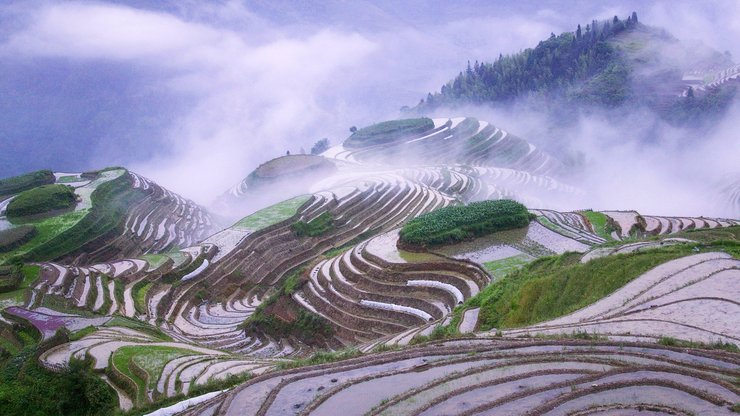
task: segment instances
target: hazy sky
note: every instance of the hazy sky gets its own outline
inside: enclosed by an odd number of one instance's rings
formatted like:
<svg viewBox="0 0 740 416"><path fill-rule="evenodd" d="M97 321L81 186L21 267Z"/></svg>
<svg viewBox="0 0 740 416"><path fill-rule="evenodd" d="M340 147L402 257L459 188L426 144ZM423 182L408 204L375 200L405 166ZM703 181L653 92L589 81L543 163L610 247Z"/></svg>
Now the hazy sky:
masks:
<svg viewBox="0 0 740 416"><path fill-rule="evenodd" d="M596 18L625 16L636 9L643 23L664 27L681 39L696 38L717 49L740 57L740 1L519 1L413 1L197 1L5 1L0 8L0 177L33 169L82 170L122 164L204 204L241 179L259 163L290 150L295 152L326 136L335 144L346 137L349 128L395 117L401 105L412 105L462 70L468 60L487 60L534 45L552 32L559 33ZM506 120L491 120L506 128Z"/></svg>

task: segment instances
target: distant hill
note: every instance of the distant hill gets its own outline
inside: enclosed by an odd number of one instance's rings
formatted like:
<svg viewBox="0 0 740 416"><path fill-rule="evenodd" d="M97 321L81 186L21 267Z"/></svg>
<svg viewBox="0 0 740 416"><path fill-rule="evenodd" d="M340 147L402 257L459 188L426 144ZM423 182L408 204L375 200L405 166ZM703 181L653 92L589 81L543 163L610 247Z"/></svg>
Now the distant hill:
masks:
<svg viewBox="0 0 740 416"><path fill-rule="evenodd" d="M470 64L436 93L430 93L413 109L422 114L429 113L440 107L456 107L472 104L506 105L518 100L529 100L531 104L562 113L564 102L570 110L597 108L614 108L627 105L643 105L656 111L665 119L675 124L689 124L701 122L706 116L721 113L733 99L740 74L740 66L734 65L728 53L723 54L704 46L680 42L662 29L650 27L639 22L635 12L626 19L615 18L604 21L593 21L584 27L578 25L575 31L551 36L534 47L512 55L499 55L495 61Z"/></svg>

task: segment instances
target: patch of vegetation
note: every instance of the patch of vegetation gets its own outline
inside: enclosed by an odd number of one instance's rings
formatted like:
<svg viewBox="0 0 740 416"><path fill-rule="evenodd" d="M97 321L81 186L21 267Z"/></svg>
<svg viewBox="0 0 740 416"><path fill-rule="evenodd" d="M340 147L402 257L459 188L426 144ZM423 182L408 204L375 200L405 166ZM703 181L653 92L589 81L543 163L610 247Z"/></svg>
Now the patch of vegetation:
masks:
<svg viewBox="0 0 740 416"><path fill-rule="evenodd" d="M602 213L590 210L585 210L578 212L582 215L590 222L595 233L601 237L608 240L612 240L611 234L614 229L608 219L606 215Z"/></svg>
<svg viewBox="0 0 740 416"><path fill-rule="evenodd" d="M664 336L659 339L658 343L667 346L673 346L683 348L715 349L736 353L740 353L740 349L736 344L719 341L710 344L699 342L682 340L671 337Z"/></svg>
<svg viewBox="0 0 740 416"><path fill-rule="evenodd" d="M122 316L114 316L111 320L103 325L107 327L121 327L133 329L146 334L150 335L163 341L172 341L172 338L167 335L158 328L147 323L135 319Z"/></svg>
<svg viewBox="0 0 740 416"><path fill-rule="evenodd" d="M6 253L0 253L0 263L9 259L16 257L22 257L23 254L36 248L42 246L78 223L89 211L87 210L81 210L79 211L74 211L51 217L42 219L37 219L28 221L28 225L32 225L37 230L36 235L24 244Z"/></svg>
<svg viewBox="0 0 740 416"><path fill-rule="evenodd" d="M532 261L531 257L521 254L502 259L483 263L485 269L495 280L503 278L508 274L523 267L531 261Z"/></svg>
<svg viewBox="0 0 740 416"><path fill-rule="evenodd" d="M330 337L333 333L333 329L324 318L316 314L300 308L295 319L289 322L282 319L274 314L269 314L262 311L256 312L247 320L243 326L245 332L249 334L257 332L261 332L276 337L296 337L302 340L309 342L319 337Z"/></svg>
<svg viewBox="0 0 740 416"><path fill-rule="evenodd" d="M270 160L258 166L254 171L249 174L245 180L246 184L251 187L257 187L272 184L275 179L295 177L320 173L325 172L333 171L337 168L330 160L320 156L303 154L296 154L283 156Z"/></svg>
<svg viewBox="0 0 740 416"><path fill-rule="evenodd" d="M300 237L315 237L326 233L333 229L333 217L329 212L325 212L308 222L301 221L297 221L291 225L292 230Z"/></svg>
<svg viewBox="0 0 740 416"><path fill-rule="evenodd" d="M23 275L21 272L20 266L15 265L13 266L0 266L0 293L4 293L12 291L18 289L18 288L23 280Z"/></svg>
<svg viewBox="0 0 740 416"><path fill-rule="evenodd" d="M169 256L162 254L146 254L140 257L149 264L149 270L154 270L160 267L169 260Z"/></svg>
<svg viewBox="0 0 740 416"><path fill-rule="evenodd" d="M84 179L77 175L66 175L60 177L55 181L58 183L73 183L83 181Z"/></svg>
<svg viewBox="0 0 740 416"><path fill-rule="evenodd" d="M489 285L478 294L465 302L464 307L480 307L479 322L480 331L495 328L508 328L530 325L565 315L599 300L620 288L645 272L665 262L694 253L692 247L680 245L659 248L649 251L606 256L592 260L584 264L580 263L581 254L577 253L566 253L562 255L541 258L512 273L505 278Z"/></svg>
<svg viewBox="0 0 740 416"><path fill-rule="evenodd" d="M0 266L0 310L10 306L23 304L25 300L27 290L31 287L39 276L40 272L40 266L34 265L24 265L16 264L11 266Z"/></svg>
<svg viewBox="0 0 740 416"><path fill-rule="evenodd" d="M92 311L78 307L76 300L55 294L45 294L41 299L40 306L55 310L56 311L68 314L73 314L91 317L96 316Z"/></svg>
<svg viewBox="0 0 740 416"><path fill-rule="evenodd" d="M310 199L310 195L302 195L276 204L258 211L242 219L235 224L234 227L239 227L255 231L259 230L288 219L295 215L301 206Z"/></svg>
<svg viewBox="0 0 740 416"><path fill-rule="evenodd" d="M23 217L45 213L52 211L70 208L74 206L76 201L76 197L73 188L65 185L55 184L43 185L23 192L16 196L8 205L6 209L6 214L9 219L15 219Z"/></svg>
<svg viewBox="0 0 740 416"><path fill-rule="evenodd" d="M150 389L154 388L161 373L165 365L170 361L177 358L194 354L193 351L185 349L168 347L150 346L145 347L145 352L141 352L132 356L132 361L149 374L149 385L146 387Z"/></svg>
<svg viewBox="0 0 740 416"><path fill-rule="evenodd" d="M707 120L718 119L725 114L728 107L735 99L737 95L737 86L729 85L721 88L710 88L705 93L694 97L692 89L692 94L686 97L678 97L668 106L664 108L661 115L676 125L694 127L703 125ZM714 116L707 119L707 115Z"/></svg>
<svg viewBox="0 0 740 416"><path fill-rule="evenodd" d="M182 268L178 269L174 269L162 275L160 279L162 282L170 284L179 284L183 277L194 271L203 264L206 259L205 253L201 253L191 262L186 266Z"/></svg>
<svg viewBox="0 0 740 416"><path fill-rule="evenodd" d="M149 282L143 279L132 286L132 295L134 302L135 310L139 313L144 315L147 311L146 297L148 292L154 284L153 282Z"/></svg>
<svg viewBox="0 0 740 416"><path fill-rule="evenodd" d="M351 148L357 148L371 145L386 144L394 141L423 133L434 128L434 122L428 117L419 118L392 120L379 123L357 130L344 142L344 146Z"/></svg>
<svg viewBox="0 0 740 416"><path fill-rule="evenodd" d="M112 357L112 365L122 373L134 381L138 388L138 392L136 400L137 403L143 403L146 399L146 395L147 389L151 388L157 381L162 370L168 361L180 357L194 354L193 351L185 349L161 346L124 346L115 351ZM140 368L144 370L148 376L149 385L140 377L139 372L132 369L134 363Z"/></svg>
<svg viewBox="0 0 740 416"><path fill-rule="evenodd" d="M97 328L93 326L88 326L84 328L73 333L69 335L69 340L71 341L75 341L84 338L84 337L93 333L97 331Z"/></svg>
<svg viewBox="0 0 740 416"><path fill-rule="evenodd" d="M324 138L319 140L311 147L310 153L313 155L318 155L329 149L330 147L329 139L328 138Z"/></svg>
<svg viewBox="0 0 740 416"><path fill-rule="evenodd" d="M38 230L38 236L21 248L25 252L19 255L23 260L44 261L52 260L84 250L88 244L93 244L96 239L104 237L113 231L123 226L128 208L146 197L145 193L139 189L133 189L126 174L100 184L91 194L92 208L88 211L82 210L69 213L38 222L32 222Z"/></svg>
<svg viewBox="0 0 740 416"><path fill-rule="evenodd" d="M408 222L400 231L400 239L401 243L413 246L427 247L437 245L451 244L482 236L498 231L524 227L528 225L531 217L526 207L518 202L510 200L497 200L493 201L484 201L472 203L466 206L448 206L420 216Z"/></svg>
<svg viewBox="0 0 740 416"><path fill-rule="evenodd" d="M353 348L336 351L320 351L315 353L309 357L304 359L298 359L290 361L284 361L277 364L277 369L287 369L313 365L317 365L335 362L350 359L362 355L360 350Z"/></svg>
<svg viewBox="0 0 740 416"><path fill-rule="evenodd" d="M55 177L52 171L48 170L41 170L0 180L0 196L10 195L25 191L38 186L53 184L55 181Z"/></svg>
<svg viewBox="0 0 740 416"><path fill-rule="evenodd" d="M594 341L601 340L608 340L608 337L598 334L594 332L590 333L586 331L576 330L569 333L541 334L543 333L529 334L522 334L517 336L517 338L524 338L545 339L566 340L571 339L590 340ZM496 336L500 337L503 336L501 331L497 331Z"/></svg>
<svg viewBox="0 0 740 416"><path fill-rule="evenodd" d="M464 311L461 307L448 325L439 325L435 326L429 335L416 335L410 340L409 345L415 345L430 341L436 340L447 339L461 336L458 328L462 314Z"/></svg>
<svg viewBox="0 0 740 416"><path fill-rule="evenodd" d="M389 345L384 343L380 343L373 348L371 352L374 353L379 353L391 351L395 351L403 349L403 346L397 344Z"/></svg>
<svg viewBox="0 0 740 416"><path fill-rule="evenodd" d="M41 367L38 362L38 355L45 349L51 346L51 343L39 344L35 342L28 344L21 350L10 357L0 358L0 411L4 416L49 415L91 416L96 415L109 415L115 411L118 401L115 391L94 373L91 361L71 360L68 369L60 373L53 373Z"/></svg>
<svg viewBox="0 0 740 416"><path fill-rule="evenodd" d="M279 305L285 305L284 300L292 295L302 285L299 277L306 269L299 268L286 278L279 290L270 296L256 308L254 313L239 326L248 333L262 332L277 337L296 337L309 342L322 338L329 337L334 333L333 329L326 319L316 314L301 308L294 315L290 320L283 319L274 313L273 309Z"/></svg>
<svg viewBox="0 0 740 416"><path fill-rule="evenodd" d="M25 244L37 235L36 227L30 224L25 224L0 231L0 253L11 251Z"/></svg>

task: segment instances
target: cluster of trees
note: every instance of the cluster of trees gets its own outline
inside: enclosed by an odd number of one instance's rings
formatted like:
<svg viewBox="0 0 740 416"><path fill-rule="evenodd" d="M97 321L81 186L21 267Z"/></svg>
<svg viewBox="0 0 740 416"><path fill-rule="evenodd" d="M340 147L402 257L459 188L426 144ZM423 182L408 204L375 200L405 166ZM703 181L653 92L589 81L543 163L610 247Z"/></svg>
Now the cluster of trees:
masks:
<svg viewBox="0 0 740 416"><path fill-rule="evenodd" d="M327 138L323 138L319 140L312 146L310 153L313 155L318 155L329 149L330 145L329 139Z"/></svg>
<svg viewBox="0 0 740 416"><path fill-rule="evenodd" d="M542 41L534 48L527 49L517 54L505 56L501 55L492 63L468 63L466 70L442 87L440 93L428 94L427 99L420 102L419 109L432 109L439 106L460 103L473 103L500 102L514 99L525 94L534 94L563 91L577 81L583 80L608 70L602 83L591 86L596 89L602 84L613 96L607 102L620 101L623 91L614 91L614 86L623 80L629 74L625 64L613 47L607 43L608 39L625 30L635 27L638 23L637 14L633 12L626 20L620 20L616 15L613 19L601 22L594 20L583 29L579 24L575 32L567 32L557 36L553 34L546 40Z"/></svg>

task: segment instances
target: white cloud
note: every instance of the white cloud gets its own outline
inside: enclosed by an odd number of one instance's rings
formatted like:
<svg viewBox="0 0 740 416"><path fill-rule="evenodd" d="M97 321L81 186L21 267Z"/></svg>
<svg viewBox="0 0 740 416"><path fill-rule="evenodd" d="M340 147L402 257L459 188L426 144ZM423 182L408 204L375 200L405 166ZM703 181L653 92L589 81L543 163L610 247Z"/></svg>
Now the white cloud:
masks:
<svg viewBox="0 0 740 416"><path fill-rule="evenodd" d="M35 8L14 6L12 11L19 16L0 48L1 59L25 59L50 58L88 62L111 62L125 68L143 69L154 90L164 87L196 103L191 109L178 114L165 136L152 138L153 158L126 164L172 189L206 204L261 163L290 149L294 152L325 136L336 143L346 137L348 127L393 117L402 105L413 105L429 91L435 91L465 66L466 61L486 61L533 46L551 33L572 30L577 23L628 12L621 3L590 5L587 11L556 8L538 9L526 14L498 13L490 6L483 13L440 17L435 24L415 25L412 17L406 22L395 15L371 29L346 19L362 11L356 4L345 16L327 16L326 21L348 20L335 26L315 21L300 22L286 28L255 14L245 3L234 1L215 3L173 1L164 12L96 2L38 3ZM691 3L656 2L646 11L638 10L642 21L666 27L680 38L689 35L722 45L732 43L723 35L740 32L740 4L726 1L718 8L703 8L692 14ZM527 134L528 115L514 113L489 121L515 132ZM584 137L603 137L609 130L597 123L590 123L582 133ZM616 179L620 165L610 166L597 179L607 181ZM581 144L593 161L601 155L599 147ZM627 157L640 149L628 145L613 150ZM641 197L626 186L619 193L628 201ZM119 163L106 153L97 164ZM669 165L671 158L655 153L656 160ZM707 159L711 157L711 147L701 147ZM634 172L649 173L644 166L636 166ZM606 203L617 203L616 191ZM691 159L682 154L681 162ZM373 13L383 13L373 6ZM712 24L710 17L720 19Z"/></svg>
<svg viewBox="0 0 740 416"><path fill-rule="evenodd" d="M245 175L255 162L279 155L316 123L331 122L331 112L317 106L316 97L337 82L341 82L364 65L365 59L377 50L377 45L358 34L321 30L302 38L279 38L252 46L244 34L186 21L172 15L103 4L70 3L59 5L49 5L34 14L28 28L12 36L2 49L7 54L21 54L27 57L52 57L83 60L112 60L127 64L143 64L164 75L158 80L176 91L197 95L199 104L190 112L182 115L173 126L166 142L174 151L174 157L158 158L130 166L178 191L206 202Z"/></svg>

